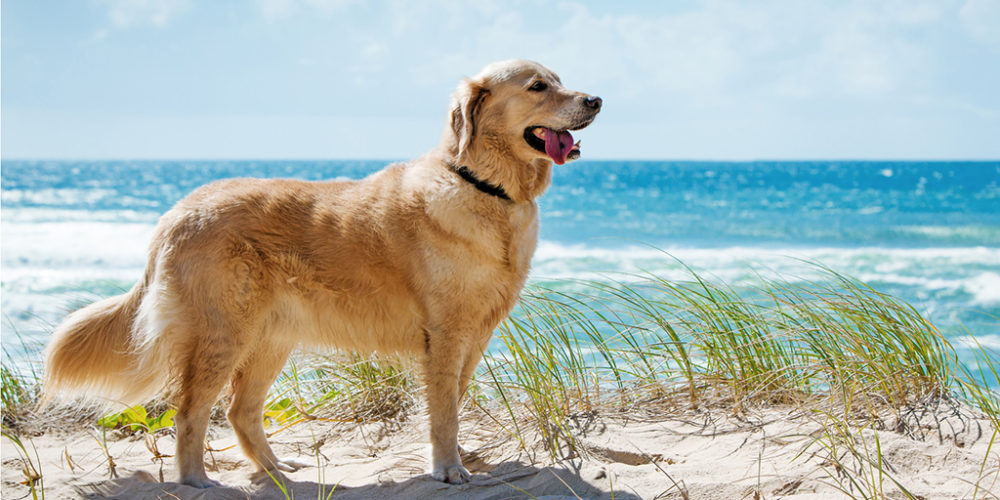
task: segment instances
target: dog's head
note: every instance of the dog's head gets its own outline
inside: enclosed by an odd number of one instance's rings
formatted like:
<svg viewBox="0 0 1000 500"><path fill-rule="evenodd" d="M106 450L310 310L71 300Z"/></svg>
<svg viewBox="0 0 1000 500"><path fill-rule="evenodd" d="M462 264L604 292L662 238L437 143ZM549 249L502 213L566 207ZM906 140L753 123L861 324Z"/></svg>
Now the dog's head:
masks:
<svg viewBox="0 0 1000 500"><path fill-rule="evenodd" d="M451 160L457 164L465 165L508 189L525 191L520 198L533 198L547 187L552 162L560 165L580 156L579 142L575 143L570 132L584 128L592 122L601 108L601 98L564 88L557 74L533 61L512 60L490 64L477 75L461 82L452 97L449 125L446 130L444 144Z"/></svg>

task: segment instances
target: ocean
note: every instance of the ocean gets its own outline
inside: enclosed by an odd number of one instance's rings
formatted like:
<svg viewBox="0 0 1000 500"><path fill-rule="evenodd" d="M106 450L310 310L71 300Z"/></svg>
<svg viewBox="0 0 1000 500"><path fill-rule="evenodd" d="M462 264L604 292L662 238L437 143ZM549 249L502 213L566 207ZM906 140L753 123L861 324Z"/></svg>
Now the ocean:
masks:
<svg viewBox="0 0 1000 500"><path fill-rule="evenodd" d="M910 303L953 339L961 357L973 341L1000 350L1000 162L894 162L842 161L776 162L580 161L555 168L553 185L539 201L542 222L539 246L533 262L531 283L550 285L578 279L619 280L631 273L652 272L673 279L688 277L680 261L712 279L739 285L753 283L760 275L793 280L814 278L816 270L805 261L819 262ZM213 180L235 177L282 177L314 180L361 178L387 165L386 161L3 161L0 167L0 260L2 291L2 342L6 357L35 362L47 337L68 312L99 298L124 292L142 275L147 244L159 215L192 190Z"/></svg>

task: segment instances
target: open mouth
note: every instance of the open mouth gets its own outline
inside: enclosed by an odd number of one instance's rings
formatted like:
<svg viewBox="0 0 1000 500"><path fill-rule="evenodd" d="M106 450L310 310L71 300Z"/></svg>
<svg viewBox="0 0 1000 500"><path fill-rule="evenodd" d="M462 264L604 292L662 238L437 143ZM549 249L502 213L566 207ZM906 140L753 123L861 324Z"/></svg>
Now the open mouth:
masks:
<svg viewBox="0 0 1000 500"><path fill-rule="evenodd" d="M531 147L549 156L555 164L562 165L567 161L579 158L580 154L580 141L574 143L571 133L567 130L557 130L542 126L529 126L524 131L524 139ZM572 130L579 130L590 124L589 120L580 126L573 127Z"/></svg>

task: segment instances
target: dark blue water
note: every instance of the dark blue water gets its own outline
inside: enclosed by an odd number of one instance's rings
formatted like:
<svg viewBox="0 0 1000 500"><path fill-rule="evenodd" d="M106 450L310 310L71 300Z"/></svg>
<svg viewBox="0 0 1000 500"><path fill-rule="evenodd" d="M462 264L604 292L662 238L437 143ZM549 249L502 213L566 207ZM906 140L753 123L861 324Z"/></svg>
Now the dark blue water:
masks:
<svg viewBox="0 0 1000 500"><path fill-rule="evenodd" d="M597 239L630 239L658 245L690 245L725 246L741 244L792 246L836 245L906 247L1000 245L1000 162L590 162L555 168L553 187L539 202L545 220L542 239L566 244ZM193 189L212 180L234 177L287 177L311 180L363 177L385 166L386 161L271 162L7 162L3 163L3 205L5 209L36 208L81 211L133 211L152 220Z"/></svg>

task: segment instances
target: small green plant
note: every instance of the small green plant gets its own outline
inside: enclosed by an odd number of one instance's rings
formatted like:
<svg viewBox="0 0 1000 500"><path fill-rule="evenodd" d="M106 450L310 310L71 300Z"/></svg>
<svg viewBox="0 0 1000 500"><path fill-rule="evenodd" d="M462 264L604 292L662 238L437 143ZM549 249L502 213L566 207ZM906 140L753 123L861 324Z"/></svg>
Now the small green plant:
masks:
<svg viewBox="0 0 1000 500"><path fill-rule="evenodd" d="M138 405L121 412L108 414L98 420L98 425L106 429L126 429L133 432L138 431L153 433L161 429L170 427L174 425L173 418L176 414L176 409L169 409L158 416L152 417L149 416L146 409L142 405Z"/></svg>
<svg viewBox="0 0 1000 500"><path fill-rule="evenodd" d="M117 469L117 465L108 446L107 439L107 428L101 427L99 436L95 435L93 437L97 442L106 459L108 470L108 474L110 478L115 479L118 477Z"/></svg>
<svg viewBox="0 0 1000 500"><path fill-rule="evenodd" d="M263 417L265 422L265 426L269 426L273 424L280 425L285 425L294 420L299 414L292 398L284 397L267 405L264 410Z"/></svg>

